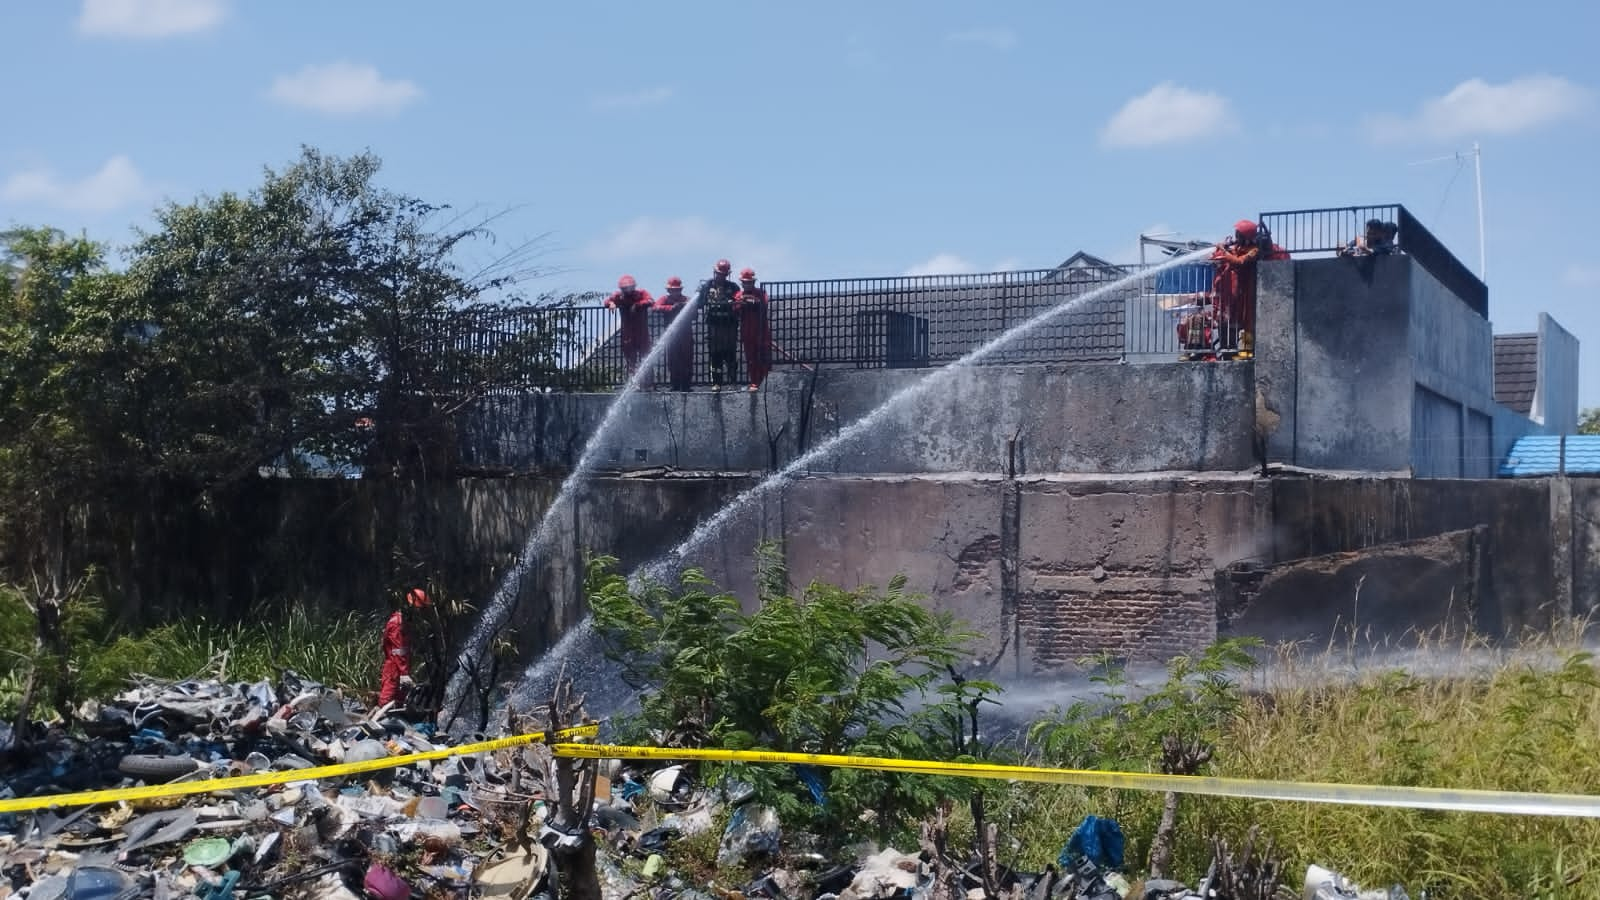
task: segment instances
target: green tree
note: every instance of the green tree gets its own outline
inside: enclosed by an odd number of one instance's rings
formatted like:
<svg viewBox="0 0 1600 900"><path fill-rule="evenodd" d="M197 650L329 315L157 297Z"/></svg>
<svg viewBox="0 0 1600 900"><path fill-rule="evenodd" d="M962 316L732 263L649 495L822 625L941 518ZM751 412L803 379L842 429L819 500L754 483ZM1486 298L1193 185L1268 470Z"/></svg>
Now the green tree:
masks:
<svg viewBox="0 0 1600 900"><path fill-rule="evenodd" d="M212 482L252 475L263 465L293 465L299 450L396 474L447 474L453 463L453 419L470 401L512 379L554 369L571 320L552 309L515 333L500 330L518 282L539 272L529 264L530 244L520 245L469 271L462 252L472 242L493 237L479 224L463 227L441 207L375 186L381 163L369 153L342 160L308 148L295 163L281 171L267 170L263 184L246 196L227 193L161 209L156 228L135 244L118 313L132 322L155 325L137 370L147 401L142 438L168 472Z"/></svg>
<svg viewBox="0 0 1600 900"><path fill-rule="evenodd" d="M843 588L815 582L794 596L771 565L764 564L757 610L745 614L737 597L720 591L697 570L685 572L675 590L660 584L630 585L610 557L590 561L587 588L597 630L607 640L610 654L642 690L638 725L674 745L917 758L950 758L969 749L949 746L950 722L966 717L962 705L981 692L999 690L987 682L967 681L958 691L939 692L948 672L968 658L974 635L943 614L931 612L906 591L904 577L893 578L884 590ZM727 769L756 786L759 796L784 818L841 837L857 830L863 810L875 812L877 834L886 835L922 816L957 786L945 780L846 770L813 773L828 801L818 806L792 772L766 767L734 767Z"/></svg>
<svg viewBox="0 0 1600 900"><path fill-rule="evenodd" d="M1591 407L1582 411L1577 429L1577 434L1592 435L1600 434L1600 407Z"/></svg>
<svg viewBox="0 0 1600 900"><path fill-rule="evenodd" d="M115 489L106 460L116 457L117 422L103 414L123 388L106 351L111 340L93 310L114 281L96 244L49 229L16 229L0 235L0 565L9 594L19 598L31 617L34 631L26 681L20 691L19 722L26 718L43 687L52 706L66 715L71 694L69 636L72 605L86 592L68 552L86 525L82 512L88 501Z"/></svg>
<svg viewBox="0 0 1600 900"><path fill-rule="evenodd" d="M515 290L539 270L531 264L536 241L494 250L487 222L378 187L379 160L370 154L341 159L308 149L253 190L167 205L127 252L127 271L112 272L99 245L49 229L18 228L0 235L0 580L14 584L38 614L41 640L54 645L62 606L73 593L91 590L123 621L140 611L111 585L84 585L82 576L98 558L112 557L105 578L133 571L138 536L162 534L166 507L225 523L231 493L266 468L295 470L312 454L336 464L364 465L369 475L427 476L451 473L457 419L472 402L489 391L554 375L572 336L571 307L547 296L530 312ZM409 540L396 528L396 559L410 558Z"/></svg>

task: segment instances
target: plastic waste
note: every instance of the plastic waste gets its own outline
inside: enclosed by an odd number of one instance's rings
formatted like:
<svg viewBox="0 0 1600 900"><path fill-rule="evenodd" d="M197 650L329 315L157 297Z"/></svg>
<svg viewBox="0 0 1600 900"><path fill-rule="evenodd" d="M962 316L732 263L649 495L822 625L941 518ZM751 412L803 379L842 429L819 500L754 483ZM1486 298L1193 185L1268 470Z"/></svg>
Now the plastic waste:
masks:
<svg viewBox="0 0 1600 900"><path fill-rule="evenodd" d="M194 841L186 846L183 853L184 860L187 864L207 868L215 868L223 864L232 854L232 845L224 838L207 838Z"/></svg>
<svg viewBox="0 0 1600 900"><path fill-rule="evenodd" d="M781 838L781 830L777 812L767 807L747 805L736 808L725 830L718 851L718 861L720 865L733 866L748 860L775 855L778 851Z"/></svg>
<svg viewBox="0 0 1600 900"><path fill-rule="evenodd" d="M1111 869L1120 869L1124 862L1125 839L1118 821L1087 814L1071 836L1067 844L1058 856L1057 863L1064 869L1070 867L1075 857L1084 857L1100 868Z"/></svg>
<svg viewBox="0 0 1600 900"><path fill-rule="evenodd" d="M380 864L374 863L369 866L362 885L367 893L378 900L407 900L410 895L410 886L391 870Z"/></svg>
<svg viewBox="0 0 1600 900"><path fill-rule="evenodd" d="M1304 886L1304 900L1408 900L1407 892L1399 884L1387 889L1363 889L1346 877L1336 871L1312 864L1308 866Z"/></svg>

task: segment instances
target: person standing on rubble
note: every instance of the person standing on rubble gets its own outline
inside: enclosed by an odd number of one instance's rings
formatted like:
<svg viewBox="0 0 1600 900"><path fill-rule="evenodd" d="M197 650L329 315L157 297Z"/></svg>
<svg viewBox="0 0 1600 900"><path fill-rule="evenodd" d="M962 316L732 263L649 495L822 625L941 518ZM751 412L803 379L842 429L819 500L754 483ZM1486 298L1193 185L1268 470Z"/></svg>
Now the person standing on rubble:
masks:
<svg viewBox="0 0 1600 900"><path fill-rule="evenodd" d="M740 321L740 335L750 381L749 389L752 393L757 390L771 369L772 342L769 318L769 300L766 290L757 286L756 273L752 268L744 268L740 274L740 289L733 302Z"/></svg>
<svg viewBox="0 0 1600 900"><path fill-rule="evenodd" d="M736 383L738 371L737 348L739 324L734 302L739 287L730 279L731 263L726 258L716 261L712 278L701 284L697 297L698 305L704 310L707 332L709 358L714 391L721 389L722 385Z"/></svg>
<svg viewBox="0 0 1600 900"><path fill-rule="evenodd" d="M411 635L412 617L431 607L431 599L422 588L412 588L406 595L401 607L391 614L384 626L381 643L383 654L378 705L382 706L397 701L402 701L415 684L411 676Z"/></svg>
<svg viewBox="0 0 1600 900"><path fill-rule="evenodd" d="M640 363L649 352L651 343L648 314L654 303L649 293L639 289L633 276L625 274L619 278L617 291L608 296L604 302L605 307L618 310L620 319L620 341L627 374L630 379L637 371Z"/></svg>
<svg viewBox="0 0 1600 900"><path fill-rule="evenodd" d="M692 387L693 349L693 322L686 322L672 338L666 350L666 362L672 391L688 392ZM664 314L666 328L670 330L677 318L687 307L690 299L683 292L682 278L674 276L667 280L665 293L657 300L656 309Z"/></svg>

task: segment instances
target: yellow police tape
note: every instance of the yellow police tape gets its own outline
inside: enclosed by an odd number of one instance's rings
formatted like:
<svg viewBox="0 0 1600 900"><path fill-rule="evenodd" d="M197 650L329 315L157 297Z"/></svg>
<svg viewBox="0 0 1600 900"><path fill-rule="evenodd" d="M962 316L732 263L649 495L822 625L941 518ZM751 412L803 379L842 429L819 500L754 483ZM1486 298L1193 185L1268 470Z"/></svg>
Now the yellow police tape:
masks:
<svg viewBox="0 0 1600 900"><path fill-rule="evenodd" d="M814 765L936 775L1075 785L1085 787L1161 791L1238 798L1510 814L1573 817L1600 817L1600 797L1583 795L1300 782L1044 768L1040 767L911 760L871 757L709 749L668 749L649 747L559 743L551 746L553 755L580 758L683 760Z"/></svg>
<svg viewBox="0 0 1600 900"><path fill-rule="evenodd" d="M0 813L90 805L136 800L144 800L332 778L406 766L414 763L494 751L546 741L546 732L534 732L470 744L354 762L212 779L0 800ZM555 738L594 737L598 732L598 724L588 724L554 732Z"/></svg>

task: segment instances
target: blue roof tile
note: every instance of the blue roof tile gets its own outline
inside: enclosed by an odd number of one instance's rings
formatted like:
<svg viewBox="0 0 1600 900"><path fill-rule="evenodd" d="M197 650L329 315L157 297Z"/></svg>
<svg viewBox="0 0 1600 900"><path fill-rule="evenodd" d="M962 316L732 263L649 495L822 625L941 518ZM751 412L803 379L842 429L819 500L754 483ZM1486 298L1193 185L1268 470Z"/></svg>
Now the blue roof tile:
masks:
<svg viewBox="0 0 1600 900"><path fill-rule="evenodd" d="M1501 477L1526 477L1552 475L1561 473L1562 436L1535 435L1522 437L1515 442L1499 471ZM1565 438L1565 473L1573 475L1600 475L1600 435L1570 435Z"/></svg>

